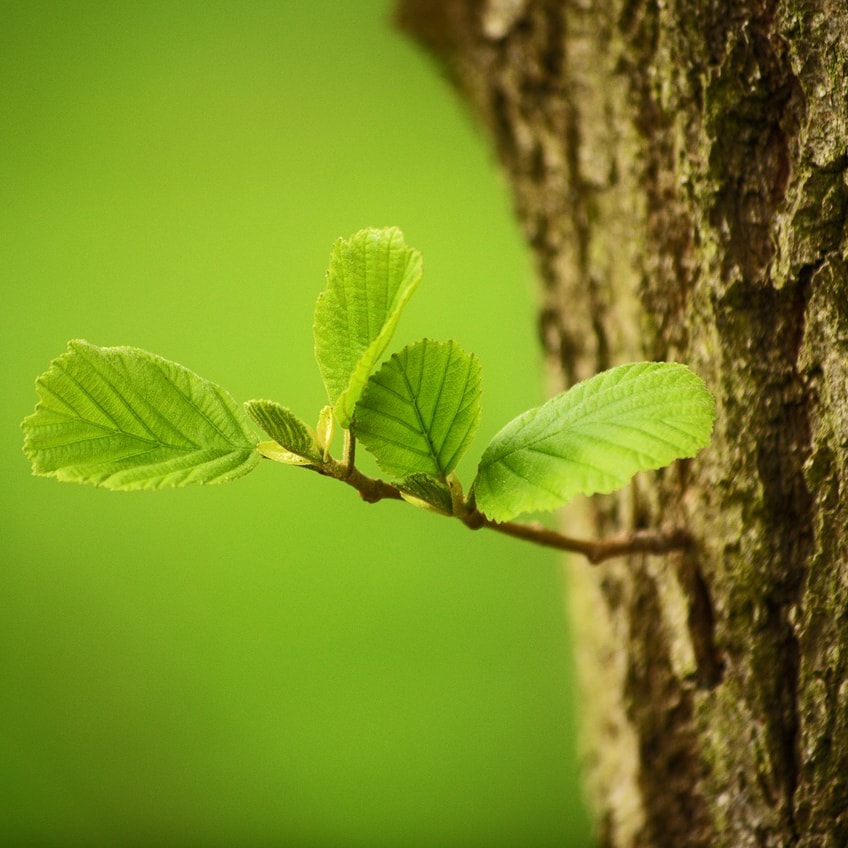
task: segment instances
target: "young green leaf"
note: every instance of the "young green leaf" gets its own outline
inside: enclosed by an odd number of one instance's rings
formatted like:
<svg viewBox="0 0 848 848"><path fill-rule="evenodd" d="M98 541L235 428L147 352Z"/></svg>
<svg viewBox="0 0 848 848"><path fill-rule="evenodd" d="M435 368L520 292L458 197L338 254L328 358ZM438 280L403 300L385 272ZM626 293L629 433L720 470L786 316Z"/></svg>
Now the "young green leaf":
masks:
<svg viewBox="0 0 848 848"><path fill-rule="evenodd" d="M245 403L245 408L251 417L277 444L288 452L308 461L306 464L321 464L323 450L318 444L315 436L304 423L287 408L273 401L267 400L252 400Z"/></svg>
<svg viewBox="0 0 848 848"><path fill-rule="evenodd" d="M69 350L54 360L35 385L40 399L33 414L23 420L24 449L37 475L53 476L62 481L82 482L117 490L154 489L198 483L221 483L246 474L261 460L247 415L225 390L175 363L133 347L100 347L78 340L69 342Z"/></svg>
<svg viewBox="0 0 848 848"><path fill-rule="evenodd" d="M415 474L399 482L398 487L403 498L414 505L426 507L432 510L445 515L451 515L453 511L453 504L450 490L447 484L425 474Z"/></svg>
<svg viewBox="0 0 848 848"><path fill-rule="evenodd" d="M361 230L350 238L338 240L331 253L326 290L319 296L314 315L315 354L338 424L349 429L356 403L361 395L368 377L380 360L393 334L403 308L419 283L422 275L422 260L419 252L406 246L401 231L395 228Z"/></svg>
<svg viewBox="0 0 848 848"><path fill-rule="evenodd" d="M473 489L477 507L490 518L503 523L524 512L555 509L578 494L608 493L624 485L637 471L660 468L679 458L690 457L709 443L715 416L714 400L701 379L682 364L643 362L615 367L579 384L511 421L493 439L482 455Z"/></svg>
<svg viewBox="0 0 848 848"><path fill-rule="evenodd" d="M478 425L480 415L481 369L477 357L465 353L454 341L440 342L422 339L391 357L370 379L356 409L353 431L385 471L403 478L416 474L425 474L442 481L453 470L472 439Z"/></svg>

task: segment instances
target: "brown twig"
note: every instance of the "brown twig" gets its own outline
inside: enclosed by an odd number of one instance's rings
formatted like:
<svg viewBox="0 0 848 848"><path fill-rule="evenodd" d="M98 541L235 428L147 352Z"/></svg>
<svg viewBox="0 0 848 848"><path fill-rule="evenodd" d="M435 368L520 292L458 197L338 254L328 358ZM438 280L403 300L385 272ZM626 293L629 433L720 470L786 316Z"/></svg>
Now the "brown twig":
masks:
<svg viewBox="0 0 848 848"><path fill-rule="evenodd" d="M402 496L398 488L379 478L371 478L364 474L352 463L353 455L353 444L346 448L344 461L340 462L330 458L320 466L310 466L311 470L340 481L354 488L363 500L369 503L375 503L381 500L388 499L402 500Z"/></svg>
<svg viewBox="0 0 848 848"><path fill-rule="evenodd" d="M494 522L484 516L481 526L540 545L583 555L594 565L614 557L631 555L635 553L662 554L688 547L692 541L688 533L679 527L666 530L639 530L607 539L593 540L581 540L561 534L539 524L525 524L513 522Z"/></svg>
<svg viewBox="0 0 848 848"><path fill-rule="evenodd" d="M467 509L454 515L471 529L485 528L539 545L585 556L594 565L612 558L640 553L660 555L689 547L692 541L688 533L680 528L649 530L638 530L607 539L593 540L584 540L566 536L537 523L497 522L488 518L471 504ZM346 446L345 459L341 462L330 459L321 466L312 468L322 474L338 480L356 489L362 499L370 504L385 499L402 500L403 496L399 488L381 479L369 477L361 472L353 463L353 442Z"/></svg>

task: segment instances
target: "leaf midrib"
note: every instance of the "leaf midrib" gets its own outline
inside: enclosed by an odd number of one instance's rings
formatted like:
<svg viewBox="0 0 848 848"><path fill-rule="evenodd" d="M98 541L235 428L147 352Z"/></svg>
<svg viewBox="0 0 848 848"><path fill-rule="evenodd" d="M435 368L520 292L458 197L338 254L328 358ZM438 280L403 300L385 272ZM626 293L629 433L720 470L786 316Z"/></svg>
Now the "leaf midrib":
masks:
<svg viewBox="0 0 848 848"><path fill-rule="evenodd" d="M566 432L579 432L582 439L584 435L580 428L590 427L593 423L605 426L615 426L645 433L636 426L625 423L621 423L601 415L594 423L591 416L598 410L592 410L583 414L575 415L567 425L556 431L544 433L530 441L523 442L518 446L499 454L488 462L496 462L521 451L533 449L538 444ZM639 406L640 415L649 415L651 409L659 409L668 410L668 403L664 400L658 400L651 403ZM694 434L688 433L669 421L663 419L663 425L672 427L694 439ZM653 433L647 433L653 440L664 441ZM519 437L521 430L509 436L511 440ZM551 429L554 425L547 425L546 430ZM592 397L601 398L600 393ZM580 406L571 411L576 412ZM606 391L612 391L614 387Z"/></svg>
<svg viewBox="0 0 848 848"><path fill-rule="evenodd" d="M112 428L83 416L75 408L76 419L106 432L119 433L130 439L148 444L159 445L168 449L188 451L206 449L191 438L172 421L160 413L155 407L144 401L150 412L183 438L186 444L180 445L165 441L141 417L120 388L98 366L109 368L113 375L116 371L110 363L94 361L86 355L85 346L80 344L74 349L115 394L124 407L148 434L149 438L124 430L88 389L66 366L66 362L58 361L61 370L101 412L105 418L113 424ZM158 373L174 390L184 403L188 406L214 430L224 443L238 450L247 450L249 446L236 444L191 399L172 378L155 361L149 364L154 365ZM218 398L218 394L207 381L207 385ZM56 398L56 393L48 387L44 386ZM243 429L238 422L234 421L239 430ZM74 420L71 416L65 415L68 420Z"/></svg>
<svg viewBox="0 0 848 848"><path fill-rule="evenodd" d="M446 478L445 471L439 460L439 456L432 441L430 434L432 423L425 425L421 409L417 401L420 391L413 390L412 384L407 373L406 363L399 360L400 371L409 393L408 401L412 407L429 452L432 461L438 472L438 479L444 482ZM433 406L433 415L435 415L444 385L447 368L442 370L442 378L436 402ZM427 342L425 338L422 345L421 358L422 362L425 355ZM423 380L423 366L420 373Z"/></svg>

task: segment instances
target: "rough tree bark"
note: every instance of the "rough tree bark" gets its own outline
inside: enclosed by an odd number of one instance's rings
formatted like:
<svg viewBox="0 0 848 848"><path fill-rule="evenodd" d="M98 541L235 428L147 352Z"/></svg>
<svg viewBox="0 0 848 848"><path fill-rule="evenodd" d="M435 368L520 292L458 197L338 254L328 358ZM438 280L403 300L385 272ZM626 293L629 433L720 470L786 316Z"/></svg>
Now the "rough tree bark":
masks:
<svg viewBox="0 0 848 848"><path fill-rule="evenodd" d="M601 846L848 846L848 84L848 7L843 0L405 0L398 11L401 24L435 54L488 130L513 190L517 214L541 278L540 338L563 385L620 362L643 358L684 360L703 376L717 397L719 416L713 444L698 459L637 480L627 492L587 504L583 529L597 535L670 522L688 527L697 542L689 553L572 567L569 591L581 663L588 790Z"/></svg>

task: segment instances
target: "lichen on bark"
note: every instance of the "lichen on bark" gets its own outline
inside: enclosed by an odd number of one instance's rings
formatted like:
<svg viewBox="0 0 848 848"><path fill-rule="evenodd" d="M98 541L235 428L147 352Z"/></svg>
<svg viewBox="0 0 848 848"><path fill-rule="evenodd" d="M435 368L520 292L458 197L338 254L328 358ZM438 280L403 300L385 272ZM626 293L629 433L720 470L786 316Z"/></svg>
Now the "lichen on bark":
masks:
<svg viewBox="0 0 848 848"><path fill-rule="evenodd" d="M587 777L600 845L839 846L848 844L848 380L848 10L834 0L703 0L656 3L645 0L405 0L399 18L436 56L486 127L513 188L517 216L541 278L539 333L558 388L618 362L643 358L684 360L702 374L716 394L720 414L712 446L697 459L639 479L622 495L598 499L563 519L600 534L662 523L683 523L698 541L690 552L570 570L572 609L593 609L593 616L574 615L584 690Z"/></svg>

